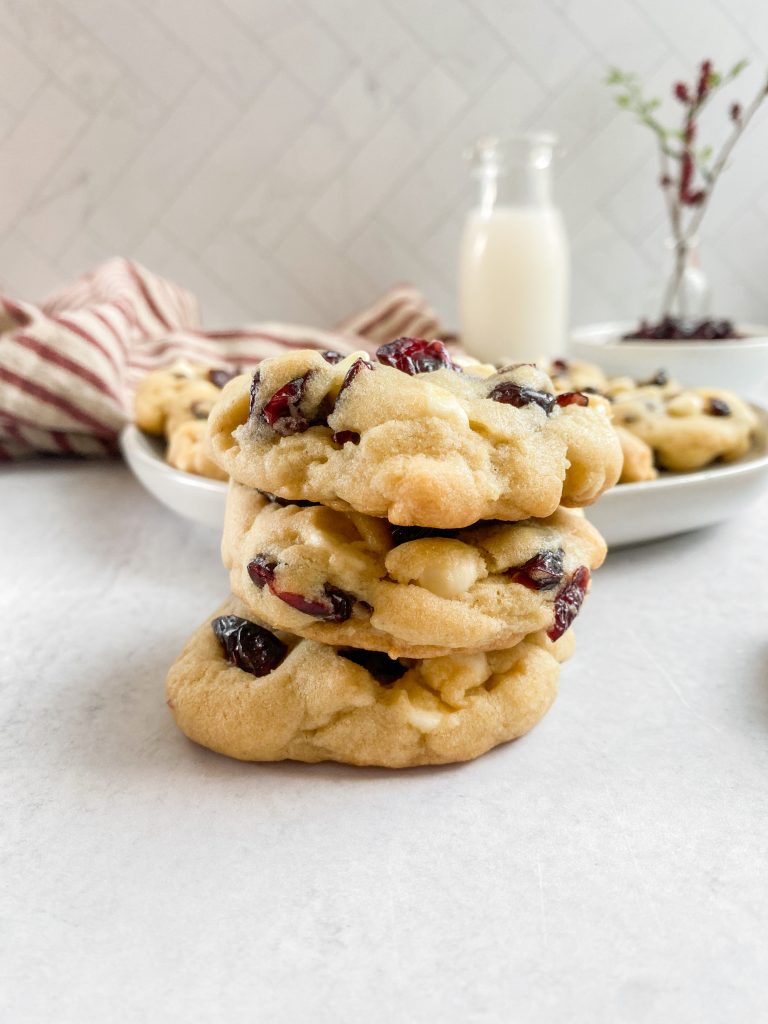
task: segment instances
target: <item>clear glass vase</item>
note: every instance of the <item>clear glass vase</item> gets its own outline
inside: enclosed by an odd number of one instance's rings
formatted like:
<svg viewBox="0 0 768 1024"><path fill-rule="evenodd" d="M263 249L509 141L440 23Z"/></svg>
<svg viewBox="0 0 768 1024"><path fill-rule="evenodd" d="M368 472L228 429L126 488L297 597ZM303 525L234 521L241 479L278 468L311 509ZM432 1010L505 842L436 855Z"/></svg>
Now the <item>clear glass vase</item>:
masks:
<svg viewBox="0 0 768 1024"><path fill-rule="evenodd" d="M564 351L568 314L570 268L567 238L561 213L551 200L551 172L556 138L547 132L512 136L504 140L490 136L479 140L468 154L476 190L476 199L466 219L460 258L459 283L461 337L467 352L487 362L527 361L558 356Z"/></svg>
<svg viewBox="0 0 768 1024"><path fill-rule="evenodd" d="M693 238L682 247L670 238L665 243L666 256L662 281L653 286L648 308L661 319L667 316L679 319L684 324L692 324L709 317L711 308L711 287L701 265L698 238Z"/></svg>

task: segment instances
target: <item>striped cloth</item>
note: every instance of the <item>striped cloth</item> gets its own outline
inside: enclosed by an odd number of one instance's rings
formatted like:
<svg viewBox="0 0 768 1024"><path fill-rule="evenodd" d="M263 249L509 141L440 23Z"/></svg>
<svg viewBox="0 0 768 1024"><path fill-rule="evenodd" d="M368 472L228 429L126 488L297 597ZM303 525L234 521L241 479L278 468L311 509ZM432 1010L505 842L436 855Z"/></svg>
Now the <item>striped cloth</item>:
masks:
<svg viewBox="0 0 768 1024"><path fill-rule="evenodd" d="M416 288L404 285L393 288L371 307L349 318L332 330L272 322L221 331L202 331L197 300L185 289L154 274L134 261L116 258L55 293L39 306L0 296L0 460L11 460L42 453L95 456L116 454L118 431L131 417L134 390L144 374L179 359L228 369L247 368L288 348L334 349L345 352L371 348L401 335L434 337L439 331L438 321Z"/></svg>

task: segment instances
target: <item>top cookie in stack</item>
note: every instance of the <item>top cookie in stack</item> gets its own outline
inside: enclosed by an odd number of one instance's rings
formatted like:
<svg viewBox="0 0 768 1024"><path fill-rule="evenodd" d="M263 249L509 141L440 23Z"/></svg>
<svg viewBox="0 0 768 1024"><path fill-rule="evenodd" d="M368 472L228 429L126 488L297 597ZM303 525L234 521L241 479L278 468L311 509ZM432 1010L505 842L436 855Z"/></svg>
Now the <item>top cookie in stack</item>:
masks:
<svg viewBox="0 0 768 1024"><path fill-rule="evenodd" d="M560 504L575 508L590 504L618 480L622 459L605 398L572 391L556 395L551 379L534 365L523 364L502 368L457 365L441 342L403 338L379 348L374 359L361 352L342 358L338 353L297 352L264 361L252 381L243 375L228 383L208 422L213 458L235 481L294 502L305 501L388 519L392 524L447 529L463 528L485 518L513 521L551 516Z"/></svg>

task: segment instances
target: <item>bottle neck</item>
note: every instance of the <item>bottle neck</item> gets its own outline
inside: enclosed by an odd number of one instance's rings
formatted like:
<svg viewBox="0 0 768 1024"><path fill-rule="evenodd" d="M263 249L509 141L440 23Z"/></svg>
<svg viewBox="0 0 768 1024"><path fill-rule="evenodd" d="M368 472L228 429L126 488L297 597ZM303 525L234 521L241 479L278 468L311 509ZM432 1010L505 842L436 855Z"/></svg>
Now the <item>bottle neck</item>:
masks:
<svg viewBox="0 0 768 1024"><path fill-rule="evenodd" d="M482 213L487 215L497 206L509 206L538 208L551 206L551 169L556 141L555 135L545 132L513 135L505 139L495 136L480 137L466 155L471 162L472 175L479 185L479 206Z"/></svg>
<svg viewBox="0 0 768 1024"><path fill-rule="evenodd" d="M479 205L482 213L489 213L498 206L549 207L552 203L550 166L538 167L528 164L515 164L500 168L485 168L477 175L479 186Z"/></svg>

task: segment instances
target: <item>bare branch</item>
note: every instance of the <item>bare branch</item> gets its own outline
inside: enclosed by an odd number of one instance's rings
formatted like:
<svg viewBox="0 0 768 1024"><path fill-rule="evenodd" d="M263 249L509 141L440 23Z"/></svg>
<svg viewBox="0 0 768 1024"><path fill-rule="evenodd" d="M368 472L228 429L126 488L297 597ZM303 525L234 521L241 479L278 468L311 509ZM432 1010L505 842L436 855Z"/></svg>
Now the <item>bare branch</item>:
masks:
<svg viewBox="0 0 768 1024"><path fill-rule="evenodd" d="M731 105L730 112L733 128L710 165L713 152L710 146L698 148L698 132L700 115L722 88L734 80L747 65L747 60L739 61L724 73L717 71L709 59L701 62L692 84L681 81L674 83L672 90L674 96L683 106L684 115L682 129L666 128L655 115L661 101L645 96L637 75L615 68L610 69L606 78L607 85L621 89L615 101L654 133L657 143L661 184L675 249L675 269L666 287L662 315L670 313L682 285L688 251L709 205L715 186L727 164L734 147L768 94L768 81L764 81L758 93L743 112L739 103ZM672 163L676 169L676 174L669 173Z"/></svg>
<svg viewBox="0 0 768 1024"><path fill-rule="evenodd" d="M735 125L730 135L723 145L709 172L709 184L704 198L690 222L686 236L689 239L695 236L710 202L714 186L725 168L733 148L764 101L768 92L768 82L764 82L750 104L746 108L740 119Z"/></svg>

